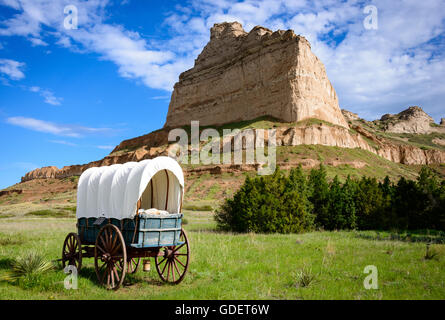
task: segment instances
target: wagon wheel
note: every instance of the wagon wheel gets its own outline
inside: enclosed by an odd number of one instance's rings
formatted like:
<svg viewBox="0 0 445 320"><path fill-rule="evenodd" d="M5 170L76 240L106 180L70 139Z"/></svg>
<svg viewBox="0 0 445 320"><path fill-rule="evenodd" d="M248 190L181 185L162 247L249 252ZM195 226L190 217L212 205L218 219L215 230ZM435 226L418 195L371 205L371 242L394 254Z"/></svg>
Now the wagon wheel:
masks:
<svg viewBox="0 0 445 320"><path fill-rule="evenodd" d="M132 274L136 273L140 262L140 258L128 258L127 256L127 272L128 274ZM122 261L120 260L118 264L118 266L121 270L122 268Z"/></svg>
<svg viewBox="0 0 445 320"><path fill-rule="evenodd" d="M188 238L184 230L181 229L180 241L185 243L178 246L173 246L161 248L165 253L161 256L156 256L155 261L156 269L160 277L163 281L172 283L176 284L180 283L183 279L187 271L190 258L190 251Z"/></svg>
<svg viewBox="0 0 445 320"><path fill-rule="evenodd" d="M116 290L123 282L127 269L127 256L125 242L121 232L115 225L107 224L100 230L96 240L95 250L94 254L95 260L95 269L99 282L108 289ZM120 264L122 268L118 268Z"/></svg>
<svg viewBox="0 0 445 320"><path fill-rule="evenodd" d="M64 269L68 265L72 265L76 267L79 272L82 265L82 249L80 240L79 236L75 233L69 233L65 239L63 246L62 253L62 263Z"/></svg>

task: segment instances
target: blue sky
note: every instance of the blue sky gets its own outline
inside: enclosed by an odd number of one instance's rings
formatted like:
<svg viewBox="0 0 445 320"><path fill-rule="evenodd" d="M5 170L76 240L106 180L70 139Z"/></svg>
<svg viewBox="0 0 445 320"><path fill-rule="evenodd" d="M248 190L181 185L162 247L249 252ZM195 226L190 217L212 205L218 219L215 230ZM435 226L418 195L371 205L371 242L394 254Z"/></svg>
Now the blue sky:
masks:
<svg viewBox="0 0 445 320"><path fill-rule="evenodd" d="M90 1L0 0L0 146L2 153L0 160L0 188L14 184L28 171L34 168L51 165L59 166L86 163L104 157L122 140L145 134L163 126L172 89L180 73L192 67L195 59L209 39L209 29L215 22L240 21L248 32L257 24L273 29L292 29L308 38L313 50L324 63L329 77L339 97L341 107L355 112L369 120L378 118L385 113L396 113L412 105L419 105L437 120L445 116L445 9L443 0L405 1L348 1L264 0L260 1L196 0L183 1L139 0L115 1L96 0ZM71 4L77 8L78 24L76 30L67 30L64 26L64 7ZM377 7L378 26L374 31L364 28L363 21L367 15L363 10L368 4Z"/></svg>

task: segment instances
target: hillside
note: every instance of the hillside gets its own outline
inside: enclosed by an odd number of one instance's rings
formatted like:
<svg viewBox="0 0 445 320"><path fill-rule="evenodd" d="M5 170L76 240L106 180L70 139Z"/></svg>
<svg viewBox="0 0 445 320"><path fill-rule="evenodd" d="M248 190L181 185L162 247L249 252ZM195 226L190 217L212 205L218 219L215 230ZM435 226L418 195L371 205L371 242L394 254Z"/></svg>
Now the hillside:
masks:
<svg viewBox="0 0 445 320"><path fill-rule="evenodd" d="M395 180L401 177L412 179L416 177L422 165L397 163L386 159L370 151L359 148L344 148L336 146L313 144L302 144L298 145L281 145L277 147L277 164L281 169L286 171L301 164L305 171L318 167L322 162L326 167L330 178L338 175L343 181L348 175L355 176L367 175L382 179L387 175ZM75 166L72 172L66 169L62 170L63 174L72 176L55 178L55 170L44 170L39 173L50 173L48 177L30 179L7 188L0 197L0 218L24 214L37 210L48 209L58 212L62 208L69 208L75 206L78 171L83 166ZM186 182L185 209L199 210L217 207L221 200L233 194L241 185L247 175L256 176L257 165L233 165L219 164L215 165L191 164L181 164L184 170ZM164 154L170 145L161 141L159 146L150 148L147 153L146 136L122 142L107 158L100 161L107 163L113 159L132 159L136 155L144 154L144 158L153 154L153 149L157 151L159 155ZM274 128L283 131L301 128L322 127L336 128L335 126L314 119L303 123L286 124L270 119L261 119L257 121L246 121L241 123L229 124L219 128L264 129ZM429 164L433 169L445 178L445 164ZM393 140L403 146L409 145L403 140ZM378 136L385 133L375 132L377 139L391 140ZM432 149L437 147L422 145L418 144L422 147ZM352 130L351 134L360 135ZM156 131L155 136L159 135L160 131Z"/></svg>

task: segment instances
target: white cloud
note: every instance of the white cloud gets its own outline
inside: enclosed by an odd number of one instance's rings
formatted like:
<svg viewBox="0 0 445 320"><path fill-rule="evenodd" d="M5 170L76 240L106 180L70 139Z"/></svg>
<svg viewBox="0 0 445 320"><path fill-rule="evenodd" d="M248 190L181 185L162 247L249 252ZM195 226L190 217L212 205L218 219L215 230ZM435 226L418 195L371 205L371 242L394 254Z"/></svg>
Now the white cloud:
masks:
<svg viewBox="0 0 445 320"><path fill-rule="evenodd" d="M69 146L76 146L78 145L64 140L50 140L48 141L52 143L59 144Z"/></svg>
<svg viewBox="0 0 445 320"><path fill-rule="evenodd" d="M0 73L1 73L9 77L10 79L15 80L19 80L24 78L25 76L22 70L25 65L24 63L9 59L0 59Z"/></svg>
<svg viewBox="0 0 445 320"><path fill-rule="evenodd" d="M97 148L105 150L111 150L115 148L115 146L107 145L101 145L97 146Z"/></svg>
<svg viewBox="0 0 445 320"><path fill-rule="evenodd" d="M52 91L47 89L43 89L37 86L32 86L27 89L32 92L37 93L44 98L44 102L56 106L61 104L61 102L63 99L59 97L56 97Z"/></svg>
<svg viewBox="0 0 445 320"><path fill-rule="evenodd" d="M78 138L90 134L98 134L107 133L112 130L108 128L94 128L75 125L59 124L42 120L18 116L16 117L10 117L6 119L6 122L13 125L25 128L31 130L45 133L49 133L54 135Z"/></svg>
<svg viewBox="0 0 445 320"><path fill-rule="evenodd" d="M17 35L26 37L34 45L45 45L44 37L50 35L55 36L57 44L78 52L94 52L99 54L102 59L111 61L117 65L119 73L122 77L139 80L148 87L170 91L177 79L178 74L188 67L193 60L185 60L171 51L153 47L136 32L129 31L119 25L104 23L106 16L103 9L109 2L105 0L84 1L76 0L71 1L21 0L17 2L11 1L2 4L16 8L19 12L12 17L3 21L3 28L0 27L0 35L7 36ZM66 30L63 26L64 17L63 8L68 4L76 6L78 10L78 30ZM48 28L52 31L43 31Z"/></svg>
<svg viewBox="0 0 445 320"><path fill-rule="evenodd" d="M170 98L170 96L166 95L162 96L152 96L151 99L154 100L169 100Z"/></svg>
<svg viewBox="0 0 445 320"><path fill-rule="evenodd" d="M29 38L29 40L32 44L34 46L47 46L48 44L41 39L37 38Z"/></svg>

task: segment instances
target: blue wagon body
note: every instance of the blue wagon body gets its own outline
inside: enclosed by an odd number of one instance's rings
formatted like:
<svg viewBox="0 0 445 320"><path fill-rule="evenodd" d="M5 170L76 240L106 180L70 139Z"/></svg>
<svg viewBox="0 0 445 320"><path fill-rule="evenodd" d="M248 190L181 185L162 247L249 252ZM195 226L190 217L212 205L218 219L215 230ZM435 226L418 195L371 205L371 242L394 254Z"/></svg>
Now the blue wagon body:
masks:
<svg viewBox="0 0 445 320"><path fill-rule="evenodd" d="M82 243L94 244L101 228L108 224L112 224L119 228L125 241L126 245L136 248L150 248L179 245L183 243L180 239L182 221L183 213L154 216L139 216L133 219L125 219L119 220L114 218L98 220L99 218L79 218L77 226L79 235Z"/></svg>

